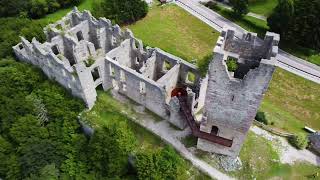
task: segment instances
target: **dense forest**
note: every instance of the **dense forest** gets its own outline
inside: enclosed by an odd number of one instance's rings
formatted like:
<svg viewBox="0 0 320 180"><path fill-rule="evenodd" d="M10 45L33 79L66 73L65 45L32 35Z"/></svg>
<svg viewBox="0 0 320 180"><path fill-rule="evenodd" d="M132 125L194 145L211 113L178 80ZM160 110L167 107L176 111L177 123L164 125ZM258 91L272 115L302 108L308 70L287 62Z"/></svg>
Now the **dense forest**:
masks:
<svg viewBox="0 0 320 180"><path fill-rule="evenodd" d="M40 18L44 16L49 13L52 13L58 10L58 9L67 7L79 4L81 0L13 0L1 0L0 3L0 16L3 17L22 17L27 18L25 17L36 18Z"/></svg>

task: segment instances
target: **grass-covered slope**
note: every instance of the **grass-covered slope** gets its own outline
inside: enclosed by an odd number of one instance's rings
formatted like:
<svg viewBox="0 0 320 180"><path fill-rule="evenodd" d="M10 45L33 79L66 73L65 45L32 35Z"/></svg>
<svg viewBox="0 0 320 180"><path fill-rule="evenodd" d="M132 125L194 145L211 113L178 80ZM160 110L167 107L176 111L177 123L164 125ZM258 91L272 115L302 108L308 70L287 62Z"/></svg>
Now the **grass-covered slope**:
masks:
<svg viewBox="0 0 320 180"><path fill-rule="evenodd" d="M158 47L168 52L186 59L187 60L198 59L202 59L206 55L211 53L218 36L219 36L219 32L214 30L204 23L179 7L175 5L168 5L164 6L153 6L145 18L132 25L127 27L132 30L135 36L143 41L144 44L154 47Z"/></svg>
<svg viewBox="0 0 320 180"><path fill-rule="evenodd" d="M254 13L262 15L267 17L271 14L273 9L277 6L278 2L278 0L249 0L249 11Z"/></svg>
<svg viewBox="0 0 320 180"><path fill-rule="evenodd" d="M279 68L278 67L274 75L268 91L265 97L261 106L260 110L266 112L267 118L274 122L274 127L280 128L290 132L295 132L302 131L302 128L306 125L315 129L320 130L320 85L288 72Z"/></svg>

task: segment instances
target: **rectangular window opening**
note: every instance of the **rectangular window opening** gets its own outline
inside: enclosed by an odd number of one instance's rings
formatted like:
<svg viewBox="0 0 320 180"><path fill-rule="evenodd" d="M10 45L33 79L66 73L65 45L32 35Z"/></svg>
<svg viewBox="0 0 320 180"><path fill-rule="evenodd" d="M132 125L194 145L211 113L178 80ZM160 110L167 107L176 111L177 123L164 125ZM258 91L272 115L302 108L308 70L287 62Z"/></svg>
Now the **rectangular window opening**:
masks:
<svg viewBox="0 0 320 180"><path fill-rule="evenodd" d="M78 41L84 40L83 35L81 31L77 32L76 34Z"/></svg>
<svg viewBox="0 0 320 180"><path fill-rule="evenodd" d="M100 78L99 70L97 66L96 68L94 68L91 72L94 82L95 81Z"/></svg>
<svg viewBox="0 0 320 180"><path fill-rule="evenodd" d="M51 48L54 54L56 55L60 54L60 53L59 49L57 45L53 45L55 46L51 46L53 47Z"/></svg>
<svg viewBox="0 0 320 180"><path fill-rule="evenodd" d="M163 70L165 71L169 71L172 67L172 65L166 60L164 60L163 65Z"/></svg>
<svg viewBox="0 0 320 180"><path fill-rule="evenodd" d="M189 71L187 74L187 83L190 83L194 84L195 83L195 79L196 77L194 73Z"/></svg>

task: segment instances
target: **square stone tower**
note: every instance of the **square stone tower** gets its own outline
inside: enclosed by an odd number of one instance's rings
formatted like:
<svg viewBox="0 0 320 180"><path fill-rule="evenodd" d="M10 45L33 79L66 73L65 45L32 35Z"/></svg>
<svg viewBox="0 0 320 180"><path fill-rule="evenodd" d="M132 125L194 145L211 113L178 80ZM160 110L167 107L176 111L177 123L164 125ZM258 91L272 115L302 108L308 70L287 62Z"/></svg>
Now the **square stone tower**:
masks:
<svg viewBox="0 0 320 180"><path fill-rule="evenodd" d="M208 82L202 121L200 125L200 131L213 134L217 136L232 140L232 145L228 147L199 138L198 139L197 147L202 150L235 157L239 154L242 145L249 129L254 119L264 94L267 89L275 69L276 58L278 51L279 35L273 33L267 32L265 36L264 40L259 39L256 34L250 33L246 34L240 39L235 36L235 30L224 28L214 50L214 57L210 64L208 74ZM233 68L228 66L227 64L234 64Z"/></svg>

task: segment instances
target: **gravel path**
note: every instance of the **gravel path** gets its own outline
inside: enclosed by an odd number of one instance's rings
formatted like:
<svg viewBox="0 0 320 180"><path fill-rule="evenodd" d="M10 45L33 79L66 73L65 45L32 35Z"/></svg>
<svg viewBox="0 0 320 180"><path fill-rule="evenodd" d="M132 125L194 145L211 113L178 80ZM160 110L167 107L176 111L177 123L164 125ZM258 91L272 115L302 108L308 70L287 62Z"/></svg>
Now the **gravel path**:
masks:
<svg viewBox="0 0 320 180"><path fill-rule="evenodd" d="M191 129L187 128L183 131L174 129L168 121L164 120L160 121L156 121L154 117L144 112L144 107L142 106L131 104L139 116L130 119L139 124L161 138L162 140L171 145L186 159L190 161L195 167L204 173L210 176L211 178L221 180L231 180L235 178L230 177L207 163L194 155L184 146L179 139L186 136L191 133ZM117 93L112 93L114 97L124 103L130 103L125 97L120 95ZM127 112L122 112L125 114Z"/></svg>
<svg viewBox="0 0 320 180"><path fill-rule="evenodd" d="M281 163L293 164L296 162L301 161L305 161L317 166L320 166L320 157L318 156L306 149L302 150L298 150L289 144L287 140L285 138L278 136L272 134L256 126L252 126L250 130L256 134L264 137L270 141L277 142L279 142L279 145L275 145L275 146L279 146L280 152L280 159Z"/></svg>

